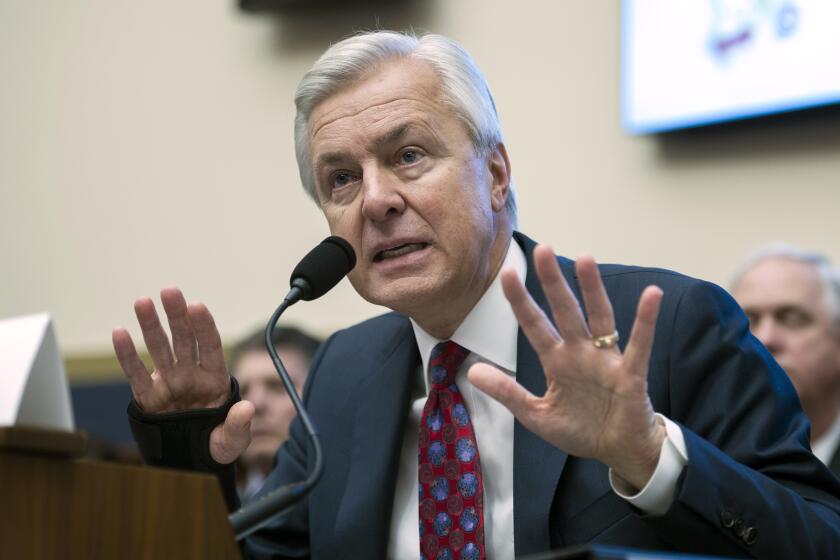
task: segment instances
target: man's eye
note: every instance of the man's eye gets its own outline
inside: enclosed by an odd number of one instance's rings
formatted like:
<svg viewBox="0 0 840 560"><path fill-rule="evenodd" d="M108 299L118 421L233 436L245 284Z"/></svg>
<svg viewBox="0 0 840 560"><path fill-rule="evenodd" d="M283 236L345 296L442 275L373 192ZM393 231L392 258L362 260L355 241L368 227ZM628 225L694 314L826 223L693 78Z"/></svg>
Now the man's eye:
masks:
<svg viewBox="0 0 840 560"><path fill-rule="evenodd" d="M332 185L333 188L340 188L348 185L354 181L355 176L350 173L346 172L340 172L333 174Z"/></svg>
<svg viewBox="0 0 840 560"><path fill-rule="evenodd" d="M777 317L778 322L788 328L795 329L806 327L813 322L813 318L809 313L802 309L794 308L786 308L779 311Z"/></svg>
<svg viewBox="0 0 840 560"><path fill-rule="evenodd" d="M405 150L400 153L400 163L403 164L410 165L419 161L422 157L419 151L415 150Z"/></svg>
<svg viewBox="0 0 840 560"><path fill-rule="evenodd" d="M279 379L267 384L267 390L274 394L281 394L285 393L285 387Z"/></svg>

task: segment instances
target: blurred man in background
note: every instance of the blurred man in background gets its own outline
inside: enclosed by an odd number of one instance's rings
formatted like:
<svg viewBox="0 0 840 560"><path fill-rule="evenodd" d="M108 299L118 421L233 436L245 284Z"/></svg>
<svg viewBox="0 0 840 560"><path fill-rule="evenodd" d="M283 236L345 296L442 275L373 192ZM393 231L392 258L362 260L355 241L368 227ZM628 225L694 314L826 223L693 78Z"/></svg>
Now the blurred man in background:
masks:
<svg viewBox="0 0 840 560"><path fill-rule="evenodd" d="M285 389L265 347L265 331L261 328L238 343L232 350L229 369L239 382L242 398L252 402L255 408L255 414L251 426L251 444L240 457L238 463L238 486L243 499L252 496L262 485L265 478L272 469L275 455L279 447L288 437L289 426L296 414L292 401ZM310 362L320 344L319 340L293 327L279 327L274 330L273 341L279 356L295 384L298 393L302 393Z"/></svg>
<svg viewBox="0 0 840 560"><path fill-rule="evenodd" d="M734 280L732 292L748 316L752 333L763 343L789 375L797 390L803 407L811 422L811 445L815 455L840 476L840 332L840 272L822 255L783 245L774 245L760 249L745 260Z"/></svg>

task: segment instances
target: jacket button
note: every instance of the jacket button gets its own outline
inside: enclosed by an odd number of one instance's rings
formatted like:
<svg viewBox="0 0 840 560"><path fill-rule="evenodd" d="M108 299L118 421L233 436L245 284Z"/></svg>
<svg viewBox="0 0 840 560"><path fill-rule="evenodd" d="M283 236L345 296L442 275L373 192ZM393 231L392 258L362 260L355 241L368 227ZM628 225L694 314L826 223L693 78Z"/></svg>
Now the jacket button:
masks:
<svg viewBox="0 0 840 560"><path fill-rule="evenodd" d="M724 528L732 528L735 522L735 519L731 512L725 510L721 514L721 522Z"/></svg>
<svg viewBox="0 0 840 560"><path fill-rule="evenodd" d="M754 526L750 526L745 529L743 534L742 539L745 544L750 545L754 544L757 538L757 530Z"/></svg>

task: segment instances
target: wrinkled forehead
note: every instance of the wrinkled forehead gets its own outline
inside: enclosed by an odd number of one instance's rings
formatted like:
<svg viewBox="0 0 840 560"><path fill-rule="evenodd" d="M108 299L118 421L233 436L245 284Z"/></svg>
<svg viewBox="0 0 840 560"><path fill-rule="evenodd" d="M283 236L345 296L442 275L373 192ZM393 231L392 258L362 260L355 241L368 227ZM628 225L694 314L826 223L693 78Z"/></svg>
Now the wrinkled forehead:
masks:
<svg viewBox="0 0 840 560"><path fill-rule="evenodd" d="M325 125L359 115L370 109L381 107L399 100L418 101L430 108L436 108L441 112L449 110L443 99L441 81L438 75L428 62L409 57L388 59L342 84L338 89L319 101L310 112L308 123L308 136L311 141Z"/></svg>

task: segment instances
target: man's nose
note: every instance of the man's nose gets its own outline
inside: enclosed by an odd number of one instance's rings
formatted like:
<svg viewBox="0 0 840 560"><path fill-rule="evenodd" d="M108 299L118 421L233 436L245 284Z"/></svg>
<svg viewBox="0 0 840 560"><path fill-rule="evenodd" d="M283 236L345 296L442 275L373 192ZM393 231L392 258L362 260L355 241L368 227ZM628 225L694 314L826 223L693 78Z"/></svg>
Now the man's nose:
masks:
<svg viewBox="0 0 840 560"><path fill-rule="evenodd" d="M264 388L257 385L250 387L248 393L244 398L253 404L258 414L266 408L266 392Z"/></svg>
<svg viewBox="0 0 840 560"><path fill-rule="evenodd" d="M362 186L363 192L362 211L367 218L376 222L386 220L402 213L405 209L406 204L401 191L401 184L397 177L378 167L373 166L363 171Z"/></svg>
<svg viewBox="0 0 840 560"><path fill-rule="evenodd" d="M782 348L782 344L783 340L780 332L779 325L771 319L765 318L751 328L753 333L775 357Z"/></svg>

